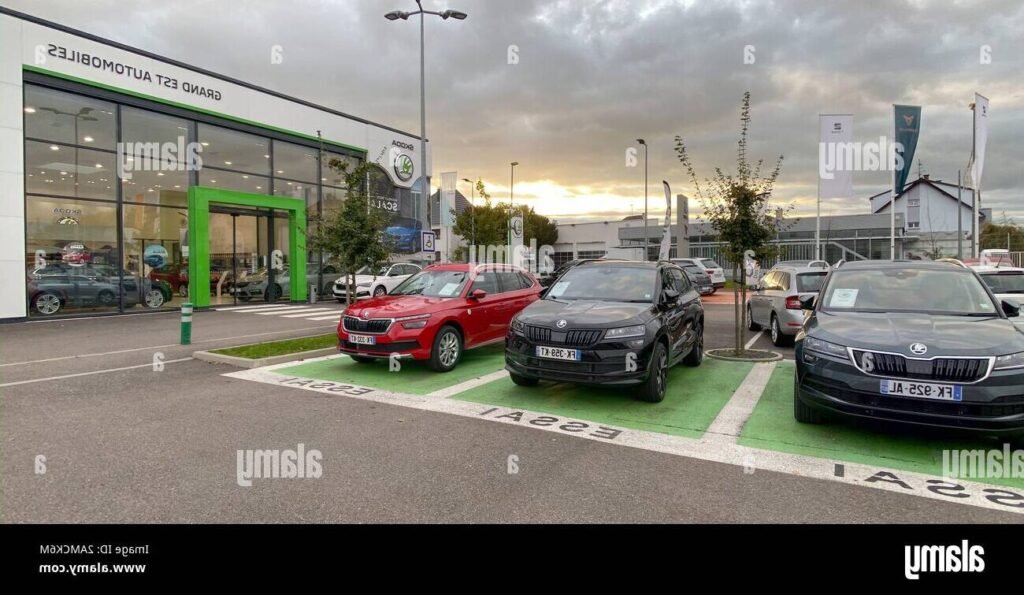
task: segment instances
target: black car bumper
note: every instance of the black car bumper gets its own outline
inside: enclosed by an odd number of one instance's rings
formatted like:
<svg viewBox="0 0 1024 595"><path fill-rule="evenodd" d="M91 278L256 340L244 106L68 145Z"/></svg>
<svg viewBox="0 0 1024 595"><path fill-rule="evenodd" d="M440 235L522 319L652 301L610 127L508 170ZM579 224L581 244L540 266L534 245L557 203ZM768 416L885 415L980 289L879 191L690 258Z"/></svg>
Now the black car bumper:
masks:
<svg viewBox="0 0 1024 595"><path fill-rule="evenodd" d="M631 348L623 343L600 343L591 346L547 345L551 347L563 347L580 350L581 361L568 361L540 358L536 356L536 348L540 343L533 343L523 336L511 332L506 336L505 369L520 376L558 382L610 386L624 386L637 385L646 381L648 376L647 364L650 360L652 343L647 343L641 348ZM636 354L630 364L629 353Z"/></svg>
<svg viewBox="0 0 1024 595"><path fill-rule="evenodd" d="M1024 370L1012 370L992 373L988 378L975 384L962 384L963 397L961 401L952 401L885 395L880 392L881 378L864 374L851 364L820 358L813 363L804 362L802 349L797 349L797 361L795 398L807 405L832 415L885 421L913 425L1006 436L1024 436Z"/></svg>

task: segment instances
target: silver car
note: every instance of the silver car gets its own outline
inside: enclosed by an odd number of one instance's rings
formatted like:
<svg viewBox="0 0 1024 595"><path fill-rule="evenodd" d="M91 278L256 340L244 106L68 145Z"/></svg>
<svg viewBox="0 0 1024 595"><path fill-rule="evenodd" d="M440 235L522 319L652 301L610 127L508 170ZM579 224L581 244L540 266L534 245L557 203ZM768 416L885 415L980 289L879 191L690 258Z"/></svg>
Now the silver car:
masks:
<svg viewBox="0 0 1024 595"><path fill-rule="evenodd" d="M770 330L772 342L777 346L787 346L792 344L804 321L804 312L801 308L800 300L817 294L829 271L828 267L816 266L810 266L777 266L765 273L759 282L753 289L754 293L747 299L747 325L749 330L756 331L766 328Z"/></svg>

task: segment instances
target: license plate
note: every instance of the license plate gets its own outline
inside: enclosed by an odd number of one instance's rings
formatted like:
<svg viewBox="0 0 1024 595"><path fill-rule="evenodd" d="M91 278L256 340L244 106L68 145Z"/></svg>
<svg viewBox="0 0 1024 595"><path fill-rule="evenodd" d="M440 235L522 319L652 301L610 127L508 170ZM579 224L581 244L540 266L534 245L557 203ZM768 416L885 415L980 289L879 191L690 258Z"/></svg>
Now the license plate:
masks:
<svg viewBox="0 0 1024 595"><path fill-rule="evenodd" d="M910 397L954 401L962 401L962 386L892 380L880 380L880 392L885 395Z"/></svg>
<svg viewBox="0 0 1024 595"><path fill-rule="evenodd" d="M377 344L374 336L359 335L351 334L349 336L349 341L354 344L371 345Z"/></svg>
<svg viewBox="0 0 1024 595"><path fill-rule="evenodd" d="M555 348L544 346L536 346L536 355L541 358L562 360L577 361L581 360L581 354L579 350L562 348Z"/></svg>

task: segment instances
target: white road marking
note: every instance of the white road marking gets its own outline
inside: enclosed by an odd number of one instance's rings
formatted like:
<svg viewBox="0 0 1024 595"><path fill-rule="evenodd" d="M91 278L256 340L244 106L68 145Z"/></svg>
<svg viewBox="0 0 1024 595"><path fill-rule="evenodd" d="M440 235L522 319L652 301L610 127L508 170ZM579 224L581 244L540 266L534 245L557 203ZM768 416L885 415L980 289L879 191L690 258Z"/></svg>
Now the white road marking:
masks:
<svg viewBox="0 0 1024 595"><path fill-rule="evenodd" d="M738 441L743 426L752 413L772 374L776 368L777 362L755 364L744 380L706 431L705 436L708 440L722 440L734 443Z"/></svg>
<svg viewBox="0 0 1024 595"><path fill-rule="evenodd" d="M153 368L153 363L147 363L138 365L116 368L100 370L64 375L42 378L19 381L0 384L0 387L7 387L35 383L79 377L142 368ZM177 363L191 360L194 358L189 357L172 360L162 361L163 364Z"/></svg>
<svg viewBox="0 0 1024 595"><path fill-rule="evenodd" d="M428 394L427 396L432 397L448 398L449 397L508 376L507 370L501 370L496 372L460 383Z"/></svg>
<svg viewBox="0 0 1024 595"><path fill-rule="evenodd" d="M757 331L754 337L745 345L745 349L749 349L763 336L763 331Z"/></svg>
<svg viewBox="0 0 1024 595"><path fill-rule="evenodd" d="M284 309L269 311L265 311L253 312L250 314L267 316L272 315L278 315L286 313L294 313L310 309L308 306L302 306L300 307L293 307Z"/></svg>
<svg viewBox="0 0 1024 595"><path fill-rule="evenodd" d="M249 305L243 306L221 307L216 308L214 311L225 311L240 312L273 309L290 307L294 306L291 304L267 304L263 305Z"/></svg>
<svg viewBox="0 0 1024 595"><path fill-rule="evenodd" d="M340 321L340 316L341 316L340 312L331 316L315 317L308 318L305 320L318 321L329 320L333 320Z"/></svg>
<svg viewBox="0 0 1024 595"><path fill-rule="evenodd" d="M312 308L301 313L297 314L287 314L280 316L283 318L298 318L315 315L322 315L324 312L334 310L333 308ZM338 314L340 317L340 312Z"/></svg>
<svg viewBox="0 0 1024 595"><path fill-rule="evenodd" d="M926 474L755 448L713 438L696 439L605 425L582 419L443 398L396 393L364 387L356 387L362 394L340 393L335 387L341 383L283 375L273 370L296 365L291 362L267 367L228 373L223 376L278 386L295 388L335 396L341 396L507 424L600 442L731 465L736 468L736 473L746 474L750 468L756 472L774 472L877 489L951 503L972 506L1024 515L1024 507L999 504L994 498L1008 493L1024 496L1022 490L967 480L949 480ZM835 463L841 463L845 470L841 478L835 475ZM340 357L331 355L306 361L317 361ZM282 383L289 380L302 381L302 385ZM952 484L963 487L961 491L953 492Z"/></svg>

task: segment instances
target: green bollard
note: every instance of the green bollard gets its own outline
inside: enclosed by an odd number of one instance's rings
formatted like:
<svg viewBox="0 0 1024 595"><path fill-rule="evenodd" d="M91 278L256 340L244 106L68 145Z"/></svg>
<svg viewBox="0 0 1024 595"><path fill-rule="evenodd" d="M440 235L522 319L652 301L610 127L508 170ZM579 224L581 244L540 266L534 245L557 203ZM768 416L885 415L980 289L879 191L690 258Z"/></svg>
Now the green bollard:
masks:
<svg viewBox="0 0 1024 595"><path fill-rule="evenodd" d="M191 342L191 329L192 323L193 303L183 303L181 307L181 320L180 343L183 345L189 345Z"/></svg>

